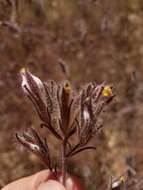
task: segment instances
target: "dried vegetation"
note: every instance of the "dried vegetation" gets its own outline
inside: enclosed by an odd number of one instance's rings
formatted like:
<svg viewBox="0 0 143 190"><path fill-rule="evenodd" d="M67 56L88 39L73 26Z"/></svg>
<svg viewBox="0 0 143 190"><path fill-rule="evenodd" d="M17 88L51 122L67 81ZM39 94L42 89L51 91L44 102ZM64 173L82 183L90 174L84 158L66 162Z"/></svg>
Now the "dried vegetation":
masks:
<svg viewBox="0 0 143 190"><path fill-rule="evenodd" d="M27 152L16 143L12 135L17 130L30 126L34 128L38 127L40 123L33 110L31 104L22 97L22 92L20 89L19 69L24 66L30 68L31 71L45 81L52 79L56 81L61 81L66 78L60 70L59 62L64 62L69 66L71 73L69 80L78 88L83 85L92 81L99 83L103 81L113 82L117 96L117 101L105 111L111 113L104 116L104 128L92 142L97 148L96 152L88 151L88 158L82 153L69 164L69 170L83 178L88 189L104 189L108 183L110 176L116 176L124 175L127 182L127 189L141 190L143 186L142 184L143 168L143 142L142 138L143 108L142 104L143 100L143 39L142 16L143 4L142 0L120 0L116 1L112 0L52 0L23 0L19 1L5 0L0 0L0 102L0 177L0 187L15 179L32 173L43 168L40 162L31 154ZM43 133L40 129L39 132L44 138L46 136L51 143L54 154L53 158L57 157L57 141L48 135L46 129Z"/></svg>

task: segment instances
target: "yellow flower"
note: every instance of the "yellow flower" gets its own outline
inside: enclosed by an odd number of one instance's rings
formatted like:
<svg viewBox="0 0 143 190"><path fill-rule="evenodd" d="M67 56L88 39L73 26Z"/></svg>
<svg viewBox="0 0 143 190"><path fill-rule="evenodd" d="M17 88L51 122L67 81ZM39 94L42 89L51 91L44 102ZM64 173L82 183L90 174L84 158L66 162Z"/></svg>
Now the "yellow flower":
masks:
<svg viewBox="0 0 143 190"><path fill-rule="evenodd" d="M25 73L26 71L26 67L25 69L24 67L20 69L20 73Z"/></svg>
<svg viewBox="0 0 143 190"><path fill-rule="evenodd" d="M64 87L65 92L68 94L72 93L71 92L71 86L69 82L66 82L65 86Z"/></svg>
<svg viewBox="0 0 143 190"><path fill-rule="evenodd" d="M117 181L113 182L112 187L112 189L119 189L125 182L125 178L122 174L122 177L121 175Z"/></svg>
<svg viewBox="0 0 143 190"><path fill-rule="evenodd" d="M105 86L102 91L102 95L105 97L108 97L112 95L112 90L110 86Z"/></svg>
<svg viewBox="0 0 143 190"><path fill-rule="evenodd" d="M121 180L119 181L124 183L125 181L125 177L123 176L121 176L119 180Z"/></svg>

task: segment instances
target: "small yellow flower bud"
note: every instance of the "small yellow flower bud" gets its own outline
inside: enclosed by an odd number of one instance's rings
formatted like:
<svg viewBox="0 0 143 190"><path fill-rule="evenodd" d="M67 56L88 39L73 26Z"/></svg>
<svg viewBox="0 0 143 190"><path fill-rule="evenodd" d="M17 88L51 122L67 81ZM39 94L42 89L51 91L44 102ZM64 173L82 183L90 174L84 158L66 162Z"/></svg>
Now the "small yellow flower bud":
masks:
<svg viewBox="0 0 143 190"><path fill-rule="evenodd" d="M105 97L108 97L112 95L112 90L110 86L105 86L102 91L102 95Z"/></svg>
<svg viewBox="0 0 143 190"><path fill-rule="evenodd" d="M20 73L25 73L26 71L26 67L25 69L24 67L20 69Z"/></svg>
<svg viewBox="0 0 143 190"><path fill-rule="evenodd" d="M125 177L123 176L121 176L119 180L121 180L119 181L124 183L125 181Z"/></svg>
<svg viewBox="0 0 143 190"><path fill-rule="evenodd" d="M65 86L64 87L65 92L68 94L72 93L71 92L71 86L69 82L66 82Z"/></svg>

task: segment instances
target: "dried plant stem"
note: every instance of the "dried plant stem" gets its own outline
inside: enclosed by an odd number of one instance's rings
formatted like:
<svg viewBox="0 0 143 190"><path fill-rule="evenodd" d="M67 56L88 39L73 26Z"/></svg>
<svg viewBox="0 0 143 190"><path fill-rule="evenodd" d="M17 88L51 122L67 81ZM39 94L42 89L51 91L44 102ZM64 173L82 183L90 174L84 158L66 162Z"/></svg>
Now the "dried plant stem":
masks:
<svg viewBox="0 0 143 190"><path fill-rule="evenodd" d="M66 145L67 141L65 138L62 143L61 150L61 170L62 174L61 177L62 175L61 181L63 185L65 185L66 177Z"/></svg>
<svg viewBox="0 0 143 190"><path fill-rule="evenodd" d="M92 149L97 149L93 146L88 146L89 142L99 129L99 125L98 118L103 109L114 97L111 86L105 83L98 85L94 82L87 85L82 89L78 93L76 89L74 92L68 81L58 84L53 81L43 82L37 77L30 73L27 69L23 68L21 71L22 82L21 86L26 96L31 100L34 105L39 116L42 122L41 127L45 127L59 140L61 147L60 154L60 168L58 172L55 165L54 171L51 162L51 158L49 148L46 139L42 139L35 130L31 128L31 130L16 136L20 143L22 144L32 152L36 154L54 174L57 180L59 180L66 188L67 174L67 161L73 156L85 150ZM68 76L67 68L65 68L65 64L61 61L61 66L64 73ZM70 142L70 138L73 134L77 138L75 143Z"/></svg>

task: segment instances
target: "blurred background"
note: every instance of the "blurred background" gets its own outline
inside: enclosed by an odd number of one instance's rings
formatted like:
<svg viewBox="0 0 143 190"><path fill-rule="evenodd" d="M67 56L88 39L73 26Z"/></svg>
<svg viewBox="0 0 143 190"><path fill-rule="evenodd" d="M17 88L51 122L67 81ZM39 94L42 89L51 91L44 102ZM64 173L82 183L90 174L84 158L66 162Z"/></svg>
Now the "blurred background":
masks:
<svg viewBox="0 0 143 190"><path fill-rule="evenodd" d="M63 80L64 76L59 66L59 60L63 60L68 65L72 83L78 85L82 85L92 81L99 83L105 81L111 82L114 86L114 90L117 95L116 100L108 109L105 114L104 121L104 127L98 136L93 139L93 144L97 147L97 151L90 151L80 154L69 163L69 171L79 176L83 179L87 189L92 190L99 188L106 183L110 176L120 176L129 168L133 171L134 175L143 176L143 0L37 0L0 0L0 187L20 177L29 175L44 168L39 160L20 146L16 141L13 134L17 131L31 125L38 129L40 122L31 103L24 96L21 89L19 71L21 67L28 67L30 71L43 80L53 79L57 81ZM57 156L57 142L49 135L47 131L40 131L41 135L46 135L53 151L53 160L57 161L55 157Z"/></svg>

